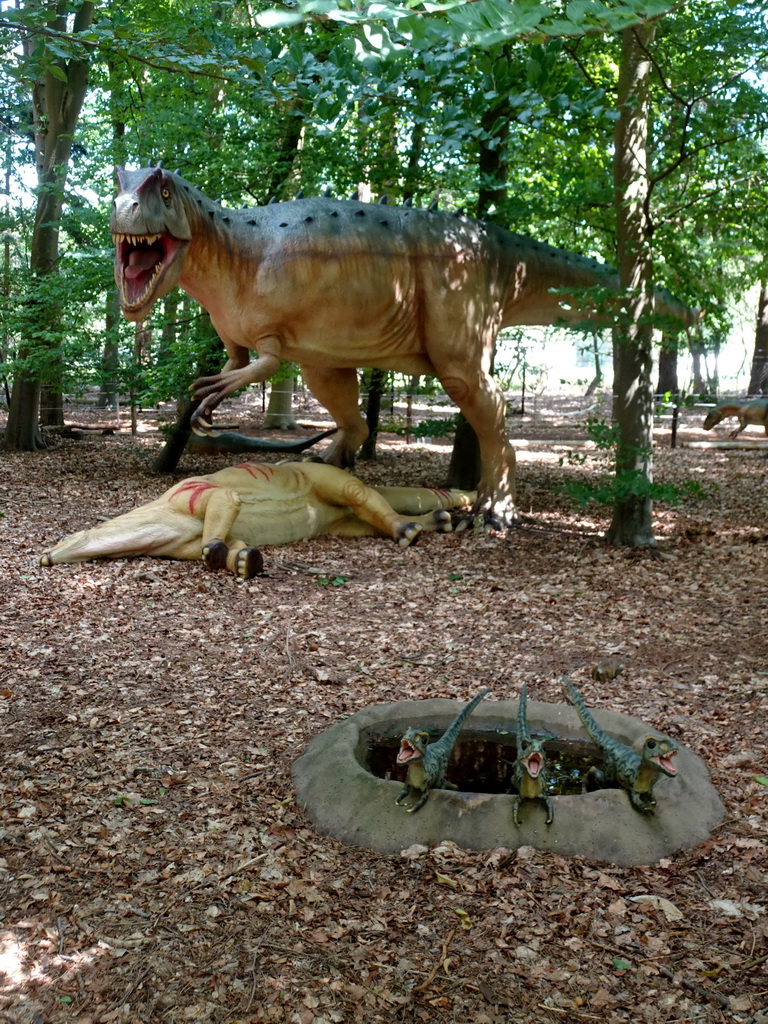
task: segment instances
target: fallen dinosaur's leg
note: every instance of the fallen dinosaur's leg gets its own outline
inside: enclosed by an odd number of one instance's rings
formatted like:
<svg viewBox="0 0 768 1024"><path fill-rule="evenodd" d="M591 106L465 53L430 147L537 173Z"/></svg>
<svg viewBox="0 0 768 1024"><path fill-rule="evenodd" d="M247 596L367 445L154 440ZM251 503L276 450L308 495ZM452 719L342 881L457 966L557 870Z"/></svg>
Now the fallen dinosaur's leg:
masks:
<svg viewBox="0 0 768 1024"><path fill-rule="evenodd" d="M202 556L205 566L210 570L227 569L243 579L249 579L263 572L263 558L257 549L249 546L244 541L229 539L233 527L242 507L242 501L237 491L232 488L218 488L209 494L204 510L202 541Z"/></svg>

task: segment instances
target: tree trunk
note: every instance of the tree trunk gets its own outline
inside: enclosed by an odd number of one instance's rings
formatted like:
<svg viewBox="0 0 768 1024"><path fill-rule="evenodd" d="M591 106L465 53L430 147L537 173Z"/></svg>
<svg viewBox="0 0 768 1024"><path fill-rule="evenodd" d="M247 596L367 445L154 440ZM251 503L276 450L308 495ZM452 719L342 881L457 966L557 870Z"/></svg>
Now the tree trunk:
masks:
<svg viewBox="0 0 768 1024"><path fill-rule="evenodd" d="M679 392L678 373L678 347L675 335L664 332L661 341L659 359L657 393L662 395L668 393L675 394Z"/></svg>
<svg viewBox="0 0 768 1024"><path fill-rule="evenodd" d="M75 128L86 93L89 67L85 59L60 57L46 69L43 77L35 83L32 92L38 186L37 202L30 254L31 277L38 282L57 272L59 231L65 186ZM5 439L6 447L16 450L32 451L41 444L38 426L42 369L40 354L52 347L51 336L62 331L56 301L51 301L45 285L37 288L40 318L37 328L20 346L19 354L23 358L35 356L39 365L30 364L16 379L11 399ZM93 21L95 2L85 0L75 14L72 31L75 36L89 28ZM68 31L66 3L61 3L47 25L53 31L63 33ZM50 388L56 383L49 378L46 383Z"/></svg>
<svg viewBox="0 0 768 1024"><path fill-rule="evenodd" d="M511 112L508 95L504 93L486 109L481 119L481 125L486 136L481 136L478 155L479 186L477 208L477 218L482 218L492 206L498 208L506 200L508 175L507 154L507 144ZM473 429L461 414L458 420L446 484L448 488L475 490L482 476L482 466L478 439ZM514 59L508 46L503 50L508 60ZM491 136L491 128L497 125L497 136Z"/></svg>
<svg viewBox="0 0 768 1024"><path fill-rule="evenodd" d="M98 409L116 409L118 405L119 332L119 322L120 312L118 291L115 287L109 291L106 298L105 319L105 336L104 347L101 360L101 383L96 404Z"/></svg>
<svg viewBox="0 0 768 1024"><path fill-rule="evenodd" d="M369 435L360 450L359 457L362 461L376 461L376 443L379 427L381 404L388 377L388 371L380 369L372 369L366 372L367 386L366 420L369 431Z"/></svg>
<svg viewBox="0 0 768 1024"><path fill-rule="evenodd" d="M197 404L186 397L179 403L176 423L168 430L166 443L152 465L152 471L157 474L174 472L185 448L191 432L191 416ZM221 342L212 325L208 312L201 311L203 320L207 325L208 340L201 354L197 368L196 377L209 376L219 372L222 364ZM187 304L185 299L185 310Z"/></svg>
<svg viewBox="0 0 768 1024"><path fill-rule="evenodd" d="M762 279L757 314L754 348L748 395L759 395L768 393L768 280Z"/></svg>
<svg viewBox="0 0 768 1024"><path fill-rule="evenodd" d="M648 491L652 475L652 438L653 392L651 377L653 329L651 319L653 307L652 265L649 242L647 154L648 118L648 89L651 66L648 53L655 31L655 25L647 24L624 30L618 88L619 117L616 124L614 142L614 174L617 215L617 251L620 283L625 304L614 332L614 421L618 428L616 459L616 493L612 522L607 534L608 543L633 547L647 547L655 544L652 523L652 503Z"/></svg>
<svg viewBox="0 0 768 1024"><path fill-rule="evenodd" d="M295 377L292 372L290 376L272 382L269 401L264 424L265 429L282 429L295 430L297 425L292 408L293 396L295 385ZM291 365L287 363L281 363L281 371L287 371Z"/></svg>

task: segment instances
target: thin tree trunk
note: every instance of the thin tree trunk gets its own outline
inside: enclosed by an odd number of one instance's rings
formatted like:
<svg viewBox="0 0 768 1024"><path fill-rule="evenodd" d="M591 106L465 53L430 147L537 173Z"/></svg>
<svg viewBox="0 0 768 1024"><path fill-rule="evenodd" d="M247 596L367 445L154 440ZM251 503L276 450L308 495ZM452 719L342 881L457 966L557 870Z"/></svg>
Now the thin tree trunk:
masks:
<svg viewBox="0 0 768 1024"><path fill-rule="evenodd" d="M489 137L480 139L478 157L479 185L477 211L478 218L484 217L493 206L497 208L506 200L508 175L507 146L511 113L508 95L503 94L487 108L481 118L481 125ZM473 429L463 415L459 415L447 478L446 486L454 489L475 490L481 478L482 470L479 442ZM491 128L498 125L496 137L490 137ZM512 59L511 48L505 48L507 59Z"/></svg>
<svg viewBox="0 0 768 1024"><path fill-rule="evenodd" d="M768 280L762 279L757 314L754 346L748 395L758 395L768 393Z"/></svg>
<svg viewBox="0 0 768 1024"><path fill-rule="evenodd" d="M362 461L376 461L376 443L379 427L381 404L388 377L388 371L380 369L372 369L366 372L367 382L366 420L369 431L369 435L360 450L359 457Z"/></svg>
<svg viewBox="0 0 768 1024"><path fill-rule="evenodd" d="M648 52L656 26L647 24L624 30L618 88L619 117L616 124L614 142L614 173L617 213L617 251L620 282L626 308L614 332L614 421L618 428L616 463L617 489L612 522L607 534L609 543L633 547L647 547L655 544L652 523L652 504L647 488L652 478L652 416L653 412L652 363L652 265L649 242L647 153L649 76L651 68Z"/></svg>
<svg viewBox="0 0 768 1024"><path fill-rule="evenodd" d="M285 429L294 430L297 426L292 407L295 384L295 377L292 373L290 376L272 382L269 401L264 423L265 429ZM281 363L281 370L286 370L291 364Z"/></svg>
<svg viewBox="0 0 768 1024"><path fill-rule="evenodd" d="M662 395L668 393L675 394L679 392L678 373L678 347L675 335L666 332L662 334L659 357L657 393Z"/></svg>
<svg viewBox="0 0 768 1024"><path fill-rule="evenodd" d="M57 272L59 230L64 194L75 128L86 93L89 67L86 60L73 57L57 59L35 84L32 92L38 184L37 204L30 253L30 275L40 283L47 276ZM51 301L44 283L37 289L38 322L20 347L20 357L33 359L16 378L11 400L5 438L6 447L15 450L32 451L41 444L38 424L40 408L41 354L52 347L51 336L61 331L57 303ZM91 27L96 3L85 0L75 14L72 30L74 36ZM47 26L57 32L67 32L67 4L61 3ZM53 390L57 382L49 376L45 383ZM62 78L52 73L53 66Z"/></svg>

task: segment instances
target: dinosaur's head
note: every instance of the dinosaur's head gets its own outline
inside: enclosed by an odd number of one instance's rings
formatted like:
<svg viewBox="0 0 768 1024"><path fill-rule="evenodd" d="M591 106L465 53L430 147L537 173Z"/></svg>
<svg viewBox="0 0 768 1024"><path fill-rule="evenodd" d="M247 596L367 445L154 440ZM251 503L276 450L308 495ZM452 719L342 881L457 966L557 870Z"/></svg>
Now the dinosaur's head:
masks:
<svg viewBox="0 0 768 1024"><path fill-rule="evenodd" d="M408 729L401 739L400 749L397 758L397 764L405 764L422 758L427 746L429 742L429 733L423 732L419 732L413 729Z"/></svg>
<svg viewBox="0 0 768 1024"><path fill-rule="evenodd" d="M674 740L666 737L651 736L645 739L642 756L644 760L651 763L667 776L674 776L678 773L674 759L677 753L677 745Z"/></svg>
<svg viewBox="0 0 768 1024"><path fill-rule="evenodd" d="M517 760L531 778L538 778L545 766L545 758L543 748L543 741L538 739L533 739L527 736L522 736L519 741Z"/></svg>
<svg viewBox="0 0 768 1024"><path fill-rule="evenodd" d="M177 284L192 236L181 192L181 179L159 167L133 171L117 168L119 190L113 205L110 227L116 247L114 271L122 310L127 319L138 322L146 317L155 301L167 294Z"/></svg>

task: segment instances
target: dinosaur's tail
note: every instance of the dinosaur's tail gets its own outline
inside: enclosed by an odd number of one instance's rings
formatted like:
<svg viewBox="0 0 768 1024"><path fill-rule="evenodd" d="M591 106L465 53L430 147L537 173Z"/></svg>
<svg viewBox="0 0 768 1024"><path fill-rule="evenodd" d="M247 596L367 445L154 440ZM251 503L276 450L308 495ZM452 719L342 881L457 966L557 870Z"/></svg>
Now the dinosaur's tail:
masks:
<svg viewBox="0 0 768 1024"><path fill-rule="evenodd" d="M530 740L530 735L527 723L527 683L524 683L521 692L519 701L517 727L517 741L519 745L522 740Z"/></svg>
<svg viewBox="0 0 768 1024"><path fill-rule="evenodd" d="M457 490L426 488L374 487L374 489L382 496L395 511L404 516L415 516L441 510L448 510L474 504L478 492L466 492Z"/></svg>
<svg viewBox="0 0 768 1024"><path fill-rule="evenodd" d="M575 707L584 727L591 738L596 744L601 745L603 739L606 735L586 707L581 696L571 682L568 676L563 677L563 688L569 700Z"/></svg>
<svg viewBox="0 0 768 1024"><path fill-rule="evenodd" d="M476 695L459 713L450 725L438 742L449 749L453 746L460 731L465 721L475 708L490 691L486 688Z"/></svg>

